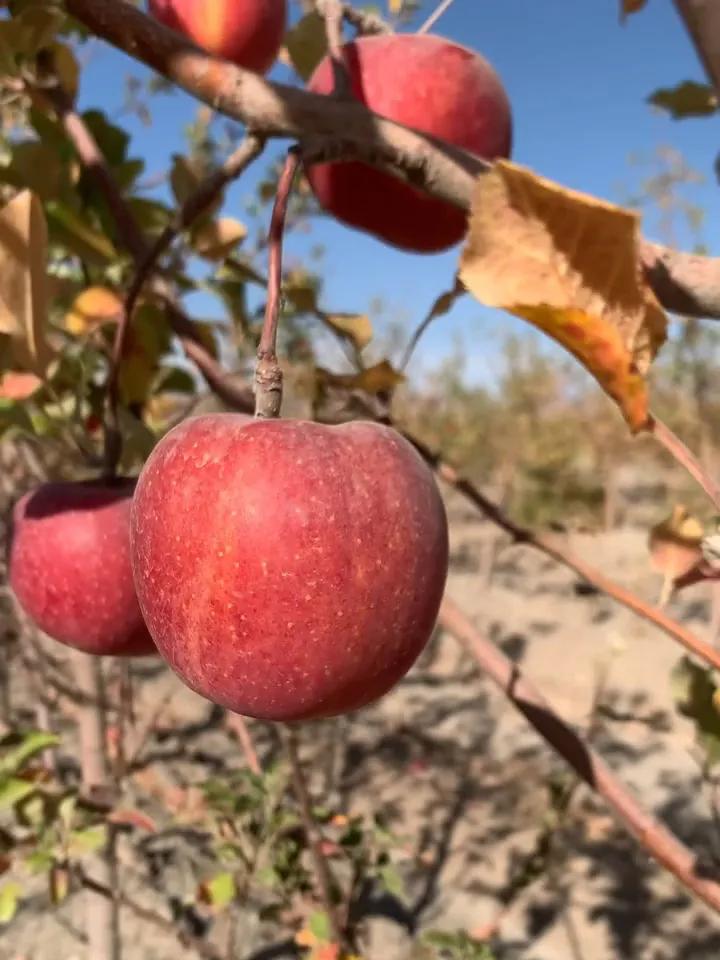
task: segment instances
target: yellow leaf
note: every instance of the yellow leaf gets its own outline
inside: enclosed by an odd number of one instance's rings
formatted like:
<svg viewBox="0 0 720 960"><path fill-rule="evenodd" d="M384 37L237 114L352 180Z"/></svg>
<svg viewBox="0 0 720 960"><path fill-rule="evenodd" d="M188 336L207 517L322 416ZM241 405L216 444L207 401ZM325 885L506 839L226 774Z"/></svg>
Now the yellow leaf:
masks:
<svg viewBox="0 0 720 960"><path fill-rule="evenodd" d="M4 374L0 380L0 397L15 400L24 400L36 392L42 385L43 381L33 373L9 371Z"/></svg>
<svg viewBox="0 0 720 960"><path fill-rule="evenodd" d="M461 259L459 278L476 298L487 305L502 308L533 323L573 354L617 403L633 433L648 426L648 401L645 376L666 335L667 320L643 276L638 250L639 218L635 213L560 186L508 161L497 161L490 172L480 175L476 184L467 240Z"/></svg>
<svg viewBox="0 0 720 960"><path fill-rule="evenodd" d="M404 6L404 0L388 0L388 8L391 15L397 15L402 12L403 4Z"/></svg>
<svg viewBox="0 0 720 960"><path fill-rule="evenodd" d="M323 314L323 320L333 329L353 341L358 350L362 350L371 341L373 334L372 324L369 317L364 314L353 314L337 313L335 314Z"/></svg>
<svg viewBox="0 0 720 960"><path fill-rule="evenodd" d="M307 81L327 52L327 40L325 24L323 16L316 11L312 11L301 18L295 26L286 33L285 40L285 47L291 63L298 75Z"/></svg>
<svg viewBox="0 0 720 960"><path fill-rule="evenodd" d="M211 260L224 260L247 235L247 228L239 221L233 218L226 217L204 223L195 230L192 236L192 245L197 254Z"/></svg>
<svg viewBox="0 0 720 960"><path fill-rule="evenodd" d="M294 939L297 946L308 948L312 948L317 943L317 939L309 928L305 927L296 933Z"/></svg>
<svg viewBox="0 0 720 960"><path fill-rule="evenodd" d="M123 303L119 296L111 289L99 286L94 286L82 291L76 298L66 314L64 321L65 328L72 334L81 335L105 323L119 321L123 308Z"/></svg>
<svg viewBox="0 0 720 960"><path fill-rule="evenodd" d="M334 374L321 368L316 371L319 380L329 386L352 390L359 389L371 394L376 394L389 391L405 380L404 376L395 370L388 361L382 361L375 365L353 374Z"/></svg>
<svg viewBox="0 0 720 960"><path fill-rule="evenodd" d="M701 558L701 544L704 534L704 529L700 522L690 514L684 505L676 504L667 518L652 528L648 540L652 565L654 569L672 579L682 576L694 567Z"/></svg>
<svg viewBox="0 0 720 960"><path fill-rule="evenodd" d="M317 282L308 274L301 270L290 271L283 283L284 294L299 313L317 313Z"/></svg>
<svg viewBox="0 0 720 960"><path fill-rule="evenodd" d="M20 365L43 371L51 354L45 338L47 318L47 227L41 203L32 192L25 190L16 195L0 212L0 332L9 334L12 339L13 353Z"/></svg>

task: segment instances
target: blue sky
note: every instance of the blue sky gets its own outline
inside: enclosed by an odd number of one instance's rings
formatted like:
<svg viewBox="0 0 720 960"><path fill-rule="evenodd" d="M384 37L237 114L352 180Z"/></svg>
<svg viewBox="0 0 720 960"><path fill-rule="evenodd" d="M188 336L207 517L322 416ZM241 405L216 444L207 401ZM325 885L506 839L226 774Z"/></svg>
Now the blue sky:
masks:
<svg viewBox="0 0 720 960"><path fill-rule="evenodd" d="M716 117L675 121L647 105L646 96L660 86L670 86L687 79L704 80L702 70L670 0L649 0L647 8L620 25L617 0L544 0L456 0L433 31L479 50L495 67L507 88L514 110L514 160L568 186L618 203L646 172L628 163L631 154L649 155L664 144L681 151L688 163L705 177L705 183L689 189L687 195L706 209L705 241L713 251L718 245L718 208L720 197L712 166L720 143L720 122ZM287 244L287 257L318 242L326 246L324 308L364 312L374 298L381 298L389 318L402 321L410 332L438 293L449 287L460 248L435 256L414 256L389 248L370 237L322 219L307 237L292 237ZM410 371L417 377L432 369L462 341L469 380L492 381L499 344L508 332L523 332L522 322L463 298L450 315L437 321L427 334ZM137 120L123 121L134 135L134 149L146 158L148 175L166 170L171 153L182 148L182 127L193 119L195 106L184 94L156 99L152 106L153 125L145 128ZM123 97L119 76L143 71L128 59L100 43L90 57L81 90L81 106L101 106L111 113ZM266 167L262 160L229 192L226 214L242 215L241 205ZM643 227L646 235L659 240L657 219L650 218ZM289 82L291 73L279 64L269 76ZM692 242L686 230L677 231L680 245ZM436 0L425 1L423 14L433 9Z"/></svg>

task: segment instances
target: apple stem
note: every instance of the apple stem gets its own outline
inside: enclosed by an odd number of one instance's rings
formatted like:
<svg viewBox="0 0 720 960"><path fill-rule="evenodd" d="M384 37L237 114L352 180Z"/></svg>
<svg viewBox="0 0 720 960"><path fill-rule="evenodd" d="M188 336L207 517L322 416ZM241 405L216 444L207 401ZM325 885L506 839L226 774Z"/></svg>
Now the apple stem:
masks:
<svg viewBox="0 0 720 960"><path fill-rule="evenodd" d="M280 734L290 766L293 790L300 810L300 814L307 843L314 862L316 877L333 938L342 951L352 952L352 947L344 925L341 920L334 893L336 886L331 870L322 848L322 836L312 810L312 801L299 753L297 728L280 726Z"/></svg>
<svg viewBox="0 0 720 960"><path fill-rule="evenodd" d="M282 259L282 247L286 216L290 193L299 163L297 147L289 150L279 180L270 223L268 243L269 253L268 288L264 320L258 349L255 376L255 417L266 419L279 418L282 400L282 372L278 363L276 350L278 322L281 305Z"/></svg>
<svg viewBox="0 0 720 960"><path fill-rule="evenodd" d="M720 509L720 487L708 474L696 457L670 428L655 416L651 414L649 418L649 428L651 433L673 458L680 465L693 477L718 509Z"/></svg>

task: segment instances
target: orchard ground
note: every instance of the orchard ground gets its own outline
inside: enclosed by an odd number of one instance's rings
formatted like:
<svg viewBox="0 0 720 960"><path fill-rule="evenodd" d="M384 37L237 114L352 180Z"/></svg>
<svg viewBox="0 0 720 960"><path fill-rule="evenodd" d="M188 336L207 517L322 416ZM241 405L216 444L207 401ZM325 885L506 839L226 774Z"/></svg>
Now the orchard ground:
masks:
<svg viewBox="0 0 720 960"><path fill-rule="evenodd" d="M412 960L411 932L430 928L480 930L497 917L500 893L534 846L548 808L548 776L566 771L448 635L437 634L417 665L399 687L376 706L348 718L307 726L302 741L317 798L347 813L386 810L390 826L406 841L407 855L397 863L407 887L403 899L369 893L362 904L368 937L367 960ZM447 499L451 523L451 568L448 591L545 692L562 716L586 729L596 699L594 743L613 768L683 840L709 858L720 837L704 795L694 754L693 728L674 711L669 675L680 654L673 642L603 596L584 589L572 573L531 550L498 543L496 531L452 495ZM674 880L651 862L584 787L579 788L554 842L554 851L541 878L517 898L503 921L495 952L499 960L710 960L720 955L720 928L709 910L691 902ZM226 727L224 713L190 692L157 664L147 661L134 666L139 725L170 688L174 692L146 754L151 759L129 779L135 806L156 821L157 833L132 830L120 840L125 892L219 946L227 943L229 921L236 925L234 956L256 960L281 960L296 956L285 928L259 922L253 907L236 909L215 920L181 904L194 898L197 874L204 866L203 838L192 822L192 806L200 801L196 784L244 765L241 749ZM74 895L56 911L49 907L44 880L26 900L0 940L0 960L71 960L84 956L82 898ZM570 533L573 549L648 600L656 600L659 584L647 563L646 530L664 507L655 500L635 500L625 527L606 534ZM122 910L123 955L134 960L189 960L198 954L179 945L176 938ZM673 605L672 613L705 636L709 628L708 587L688 589ZM14 719L32 724L31 696L17 650L12 664ZM262 763L278 751L268 724L249 724ZM498 546L490 587L482 586L492 545ZM73 763L70 723L60 753L64 763ZM172 797L177 812L171 825L167 807Z"/></svg>

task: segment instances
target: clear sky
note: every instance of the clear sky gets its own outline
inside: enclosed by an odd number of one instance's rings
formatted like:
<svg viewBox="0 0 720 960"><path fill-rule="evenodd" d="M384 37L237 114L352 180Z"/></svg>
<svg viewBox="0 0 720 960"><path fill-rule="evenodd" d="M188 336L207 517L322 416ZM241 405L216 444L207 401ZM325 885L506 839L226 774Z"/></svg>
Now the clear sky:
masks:
<svg viewBox="0 0 720 960"><path fill-rule="evenodd" d="M706 209L705 241L713 251L720 245L718 218L720 196L712 165L720 145L720 122L717 117L675 121L646 104L646 97L658 87L674 85L686 79L705 80L671 0L649 0L647 7L620 26L616 0L456 0L433 30L480 51L495 67L507 88L514 110L514 160L568 186L618 203L648 171L630 165L630 154L650 156L657 147L671 144L706 179L687 194ZM435 256L414 256L391 249L370 237L323 219L315 224L309 236L290 239L287 256L320 242L326 247L324 308L364 312L373 298L382 298L389 316L402 320L410 332L438 293L449 287L460 248ZM507 331L523 331L522 322L482 307L467 297L429 330L411 370L416 376L436 365L461 337L466 355L469 379L490 381L498 344ZM146 158L148 175L166 170L171 153L182 149L182 127L194 117L194 103L183 94L154 100L152 127L143 127L137 120L122 120L134 135L134 149ZM81 91L81 106L100 106L111 113L120 103L123 90L120 78L127 73L143 73L133 62L100 44L90 57ZM262 160L229 193L226 214L241 213L240 205L266 167ZM650 219L643 228L648 236L659 240L657 220ZM288 82L292 74L279 64L269 76ZM678 231L678 244L691 243L686 231ZM425 0L423 14L434 8L435 0Z"/></svg>

